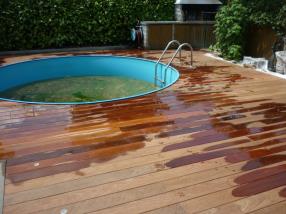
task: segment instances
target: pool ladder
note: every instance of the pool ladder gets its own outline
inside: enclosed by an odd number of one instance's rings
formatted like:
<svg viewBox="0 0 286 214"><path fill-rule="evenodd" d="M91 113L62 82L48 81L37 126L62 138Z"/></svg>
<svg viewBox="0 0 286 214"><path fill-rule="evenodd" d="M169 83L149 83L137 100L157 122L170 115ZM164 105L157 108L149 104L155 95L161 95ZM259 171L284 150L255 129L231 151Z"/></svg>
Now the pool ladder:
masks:
<svg viewBox="0 0 286 214"><path fill-rule="evenodd" d="M167 71L170 67L172 63L179 53L179 58L181 63L182 52L182 48L187 47L190 49L191 67L193 66L193 49L191 45L189 43L185 43L181 44L180 42L176 40L173 40L169 42L158 60L155 65L155 72L154 85L157 86L157 84L158 80L161 84L166 85L167 73ZM159 64L162 60L164 56L169 49L172 44L176 44L178 47L170 60L165 68L164 73L164 80L158 78L158 66Z"/></svg>

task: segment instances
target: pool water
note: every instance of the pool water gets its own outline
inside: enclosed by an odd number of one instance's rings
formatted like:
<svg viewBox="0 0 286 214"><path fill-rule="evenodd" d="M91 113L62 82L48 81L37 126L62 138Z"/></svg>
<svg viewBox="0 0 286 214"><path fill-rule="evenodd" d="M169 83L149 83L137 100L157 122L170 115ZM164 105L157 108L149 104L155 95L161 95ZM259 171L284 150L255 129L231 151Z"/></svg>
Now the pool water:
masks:
<svg viewBox="0 0 286 214"><path fill-rule="evenodd" d="M60 103L69 102L86 102L106 100L131 96L135 94L139 94L148 92L158 89L153 84L145 81L121 77L111 76L83 76L81 77L67 77L56 79L36 82L26 85L15 87L2 92L0 92L0 97L8 99L35 102L56 102Z"/></svg>

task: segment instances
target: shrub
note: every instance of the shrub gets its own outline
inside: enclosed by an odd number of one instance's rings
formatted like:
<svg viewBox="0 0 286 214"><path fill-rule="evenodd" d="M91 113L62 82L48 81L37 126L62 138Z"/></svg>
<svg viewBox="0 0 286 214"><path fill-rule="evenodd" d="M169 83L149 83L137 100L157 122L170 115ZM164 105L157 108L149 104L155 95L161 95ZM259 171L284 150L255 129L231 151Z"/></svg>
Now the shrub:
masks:
<svg viewBox="0 0 286 214"><path fill-rule="evenodd" d="M224 1L226 5L221 8L216 17L216 28L215 33L217 42L215 46L224 58L238 60L243 56L244 47L245 43L245 32L248 26L254 24L260 26L271 26L278 36L282 36L286 34L286 6L285 1L277 0L250 0L231 0L227 1Z"/></svg>
<svg viewBox="0 0 286 214"><path fill-rule="evenodd" d="M271 26L275 32L279 35L285 35L286 31L286 4L285 0L270 0L272 1L266 0L242 0L243 4L247 7L248 13L248 18L250 23L252 23L256 24L260 26Z"/></svg>
<svg viewBox="0 0 286 214"><path fill-rule="evenodd" d="M141 20L171 20L173 17L173 0L72 0L0 0L0 50L38 49L39 48L52 48L76 46L85 46L110 45L127 43L129 40L130 28L135 25L137 18Z"/></svg>
<svg viewBox="0 0 286 214"><path fill-rule="evenodd" d="M242 57L243 53L244 39L246 21L246 16L247 12L246 8L243 6L239 0L233 0L230 4L223 6L219 11L216 16L215 32L217 41L216 47L218 48L224 58L229 59L233 59L238 60Z"/></svg>

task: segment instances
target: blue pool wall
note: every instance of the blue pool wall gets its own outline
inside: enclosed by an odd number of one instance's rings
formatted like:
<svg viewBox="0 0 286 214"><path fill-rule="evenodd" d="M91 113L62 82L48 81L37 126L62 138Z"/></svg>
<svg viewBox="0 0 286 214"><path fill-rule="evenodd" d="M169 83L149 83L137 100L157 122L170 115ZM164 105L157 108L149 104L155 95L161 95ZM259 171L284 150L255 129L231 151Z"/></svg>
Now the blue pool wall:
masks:
<svg viewBox="0 0 286 214"><path fill-rule="evenodd" d="M66 77L89 76L118 76L140 80L146 81L154 84L155 66L156 62L139 58L114 56L98 55L88 56L81 56L61 57L41 59L33 60L0 67L0 91L4 91L8 89L23 85L26 85L34 82L54 79ZM92 102L87 102L90 103L104 102L130 98L143 95L164 89L175 83L179 77L179 73L175 68L171 67L166 71L166 84L157 90L142 94L137 94L131 97L119 98L108 100ZM161 63L158 66L157 78L164 79L166 65ZM84 103L63 103L66 104L86 104ZM15 101L1 98L2 100ZM36 103L34 102L30 102L24 101L27 103ZM61 103L51 103L54 104L63 104ZM157 81L158 85L161 83Z"/></svg>

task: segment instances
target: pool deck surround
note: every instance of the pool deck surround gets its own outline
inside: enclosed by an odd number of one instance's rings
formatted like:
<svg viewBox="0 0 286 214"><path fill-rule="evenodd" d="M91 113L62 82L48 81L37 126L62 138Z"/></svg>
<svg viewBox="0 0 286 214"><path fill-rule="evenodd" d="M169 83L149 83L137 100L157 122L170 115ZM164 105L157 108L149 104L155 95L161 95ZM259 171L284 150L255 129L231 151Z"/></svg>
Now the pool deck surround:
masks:
<svg viewBox="0 0 286 214"><path fill-rule="evenodd" d="M3 206L3 214L53 214L58 213L79 214L83 213L104 214L133 214L137 213L160 214L243 214L247 213L256 214L286 214L286 81L282 79L246 68L205 56L205 51L194 51L194 69L190 69L188 54L184 52L182 63L176 61L174 65L181 75L177 83L165 90L142 97L120 101L90 105L32 105L0 101L0 156L5 164L5 186ZM155 60L160 56L161 51L118 50L116 51L86 51L70 53L52 53L17 56L1 56L0 61L1 65L46 57L93 54L109 54L138 57Z"/></svg>

